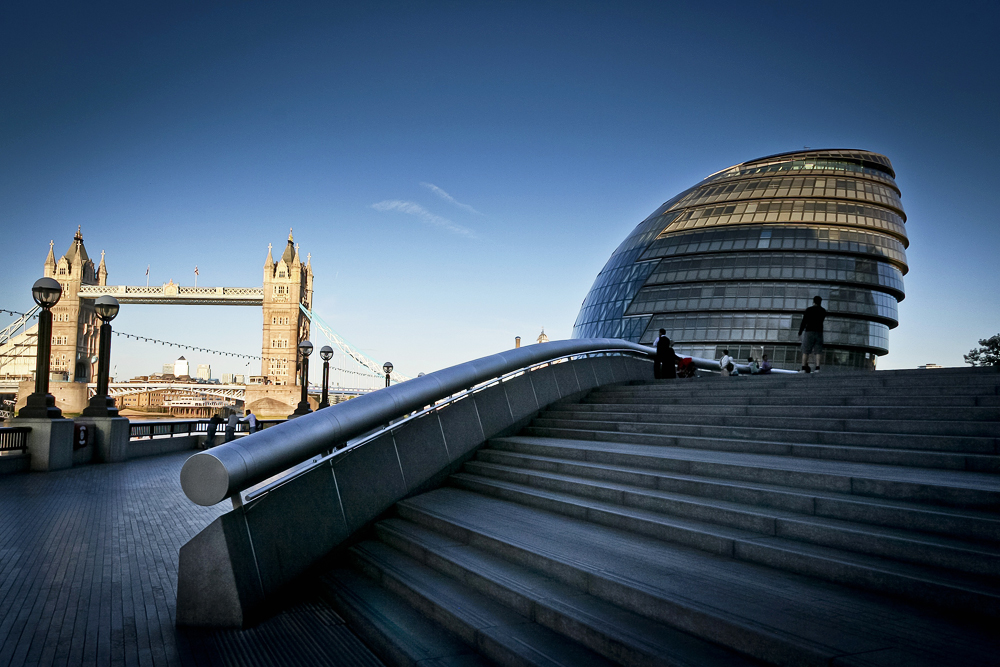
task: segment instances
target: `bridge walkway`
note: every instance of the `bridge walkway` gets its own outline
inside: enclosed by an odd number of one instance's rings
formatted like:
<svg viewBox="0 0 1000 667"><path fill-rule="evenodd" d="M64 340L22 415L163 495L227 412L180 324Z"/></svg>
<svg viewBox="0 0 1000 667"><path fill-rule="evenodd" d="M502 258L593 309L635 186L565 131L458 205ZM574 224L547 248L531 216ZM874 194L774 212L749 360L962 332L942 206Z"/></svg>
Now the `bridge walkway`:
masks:
<svg viewBox="0 0 1000 667"><path fill-rule="evenodd" d="M329 606L304 594L294 596L279 614L250 630L211 631L174 628L179 547L228 508L226 502L209 508L193 504L183 495L177 479L189 451L117 464L90 465L59 472L0 476L0 665L200 665L290 665L319 664L381 665Z"/></svg>

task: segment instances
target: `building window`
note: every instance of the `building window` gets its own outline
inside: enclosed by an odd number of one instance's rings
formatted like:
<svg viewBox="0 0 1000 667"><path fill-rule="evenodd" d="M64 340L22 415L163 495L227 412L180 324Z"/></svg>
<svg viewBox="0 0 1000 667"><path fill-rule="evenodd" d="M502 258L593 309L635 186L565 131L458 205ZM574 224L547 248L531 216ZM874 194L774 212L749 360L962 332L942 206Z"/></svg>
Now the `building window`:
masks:
<svg viewBox="0 0 1000 667"><path fill-rule="evenodd" d="M289 286L285 285L275 285L274 288L274 295L285 295L289 294Z"/></svg>

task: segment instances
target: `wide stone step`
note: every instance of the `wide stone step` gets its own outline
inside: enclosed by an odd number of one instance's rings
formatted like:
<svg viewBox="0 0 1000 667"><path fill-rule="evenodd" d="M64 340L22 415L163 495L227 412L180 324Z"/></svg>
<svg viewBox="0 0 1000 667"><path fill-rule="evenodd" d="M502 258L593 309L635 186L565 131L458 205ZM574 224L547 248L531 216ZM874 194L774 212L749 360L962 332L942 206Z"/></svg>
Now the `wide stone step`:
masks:
<svg viewBox="0 0 1000 667"><path fill-rule="evenodd" d="M993 455L980 455L951 452L942 452L874 447L814 444L735 438L671 435L631 432L623 430L605 431L582 427L590 425L579 424L582 428L562 428L532 425L524 429L524 435L546 438L592 440L746 453L780 455L795 457L846 461L947 470L975 470L987 472L996 471L1000 465L1000 457Z"/></svg>
<svg viewBox="0 0 1000 667"><path fill-rule="evenodd" d="M892 595L917 603L928 603L940 608L1000 617L1000 591L989 581L909 564L780 537L766 537L759 534L703 522L665 516L654 511L642 510L470 475L459 474L453 479L458 488L585 520L592 523L620 528L639 534L729 557L765 565L871 591Z"/></svg>
<svg viewBox="0 0 1000 667"><path fill-rule="evenodd" d="M773 664L798 665L868 664L872 665L993 664L1000 644L992 630L922 607L913 606L885 596L853 590L764 566L711 554L614 528L452 488L442 488L398 503L399 516L458 541L546 575L589 594L653 620ZM864 653L864 663L852 662Z"/></svg>
<svg viewBox="0 0 1000 667"><path fill-rule="evenodd" d="M466 465L490 464L524 471L535 470L699 497L745 504L759 508L771 508L841 520L980 541L1000 549L1000 516L991 513L822 491L817 490L669 472L655 469L630 467L535 455L484 447L477 454L477 460Z"/></svg>
<svg viewBox="0 0 1000 667"><path fill-rule="evenodd" d="M755 378L729 378L730 385L703 384L695 381L678 380L676 385L651 384L647 385L620 385L594 390L599 397L642 396L653 397L668 397L682 395L702 398L713 397L738 397L751 395L776 399L792 399L807 393L813 398L845 396L890 397L905 401L915 397L954 396L984 396L996 398L1000 393L993 387L983 387L958 384L951 386L933 386L915 387L909 390L893 387L809 386L755 386Z"/></svg>
<svg viewBox="0 0 1000 667"><path fill-rule="evenodd" d="M841 440L830 440L836 436L845 436L842 444L894 446L893 443L908 442L907 448L921 448L949 451L964 451L978 453L997 453L1000 433L1000 421L988 422L917 421L865 419L847 419L788 416L771 419L755 416L746 416L679 413L666 415L636 410L613 412L598 412L567 406L544 411L538 416L538 420L610 422L625 424L687 426L746 431L746 438L755 434L786 433L797 442L820 442L841 445ZM918 447L914 442L927 442L927 447ZM784 439L766 434L763 439ZM805 433L814 434L803 440Z"/></svg>
<svg viewBox="0 0 1000 667"><path fill-rule="evenodd" d="M841 380L848 381L859 381L886 382L915 380L932 382L937 381L948 381L958 378L973 380L995 378L999 379L1000 373L996 367L985 366L981 367L962 366L938 369L900 369L871 371L842 369L817 376L827 381ZM809 376L795 374L785 374L782 376L790 379L800 378L804 379ZM774 377L783 377L780 375Z"/></svg>
<svg viewBox="0 0 1000 667"><path fill-rule="evenodd" d="M1000 510L1000 476L985 473L915 468L746 453L698 450L680 447L525 436L513 436L489 441L493 448L551 457L580 460L594 463L652 469L874 497L937 504L961 508L994 511Z"/></svg>
<svg viewBox="0 0 1000 667"><path fill-rule="evenodd" d="M692 394L681 392L672 395L652 396L641 393L610 395L593 392L581 401L585 403L616 404L646 404L653 402L663 405L701 405L717 403L724 400L731 405L764 405L780 407L797 406L829 406L834 405L872 407L969 407L995 408L1000 407L1000 396L988 395L959 396L955 395L927 396L862 396L852 393L818 396L807 392L780 397L769 397L755 392L731 396L722 396L712 393L702 394Z"/></svg>
<svg viewBox="0 0 1000 667"><path fill-rule="evenodd" d="M483 478L572 495L613 504L750 532L759 535L775 536L863 554L904 561L937 568L993 578L1000 576L1000 548L972 542L803 514L772 508L762 508L751 505L609 482L475 461L465 464L465 472L452 477L453 483L463 488L495 495L504 495L482 488Z"/></svg>
<svg viewBox="0 0 1000 667"><path fill-rule="evenodd" d="M628 404L579 403L563 406L558 409L578 413L627 413L657 415L677 415L721 417L745 417L753 420L768 419L832 419L848 421L857 420L876 420L903 424L910 423L919 429L919 423L939 421L957 425L968 421L983 427L1000 431L1000 411L992 408L966 407L891 407L796 405L737 405L720 402L703 403L688 405L650 403Z"/></svg>
<svg viewBox="0 0 1000 667"><path fill-rule="evenodd" d="M571 667L577 665L609 667L614 663L575 642L536 623L506 606L494 601L448 576L436 571L381 542L367 541L352 547L350 553L357 567L388 590L404 599L428 619L432 620L496 663L507 666Z"/></svg>
<svg viewBox="0 0 1000 667"><path fill-rule="evenodd" d="M718 374L686 379L654 380L631 385L608 385L601 390L613 391L629 386L639 386L653 390L670 390L683 385L723 389L744 389L751 387L762 390L779 390L791 387L819 390L853 388L868 390L889 389L918 392L926 388L971 387L982 388L989 393L1000 386L1000 377L996 374L980 377L967 377L959 375L938 379L900 378L887 380L883 378L820 373L802 374L780 374L748 375L741 372L738 376L724 377Z"/></svg>
<svg viewBox="0 0 1000 667"><path fill-rule="evenodd" d="M400 597L388 591L373 580L350 569L336 568L325 573L320 579L320 592L348 622L352 630L388 665L432 665L463 667L488 667L493 664L481 656L470 646L429 619Z"/></svg>
<svg viewBox="0 0 1000 667"><path fill-rule="evenodd" d="M494 600L514 609L524 616L587 647L607 658L626 665L738 665L758 664L736 653L618 607L547 576L483 550L464 544L406 520L392 518L376 524L376 532L381 541L427 566L453 578Z"/></svg>
<svg viewBox="0 0 1000 667"><path fill-rule="evenodd" d="M1000 373L969 373L967 368L965 372L932 376L928 375L890 376L880 373L843 374L839 373L783 374L746 375L742 374L737 377L723 377L718 373L688 380L693 383L722 386L732 386L734 380L751 380L764 387L802 386L815 387L876 387L908 389L929 386L967 386L1000 387ZM657 388L670 387L674 381L668 380L658 381L651 379L643 385Z"/></svg>

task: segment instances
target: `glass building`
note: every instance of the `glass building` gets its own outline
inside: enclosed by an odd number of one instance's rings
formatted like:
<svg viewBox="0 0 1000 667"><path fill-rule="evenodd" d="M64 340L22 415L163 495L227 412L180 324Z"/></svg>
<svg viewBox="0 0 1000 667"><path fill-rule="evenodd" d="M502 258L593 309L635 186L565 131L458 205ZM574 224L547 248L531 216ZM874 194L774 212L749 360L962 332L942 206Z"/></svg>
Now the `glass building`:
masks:
<svg viewBox="0 0 1000 667"><path fill-rule="evenodd" d="M719 359L724 348L739 360L767 354L777 368L797 369L801 366L798 330L802 312L818 294L828 312L825 325L823 367L874 369L877 357L888 352L888 330L898 325L897 304L904 298L903 275L907 272L905 218L891 163L885 156L861 150L806 150L761 158L722 170L669 200L638 225L613 253L584 300L574 327L574 338L613 337L651 345L663 327L680 354Z"/></svg>

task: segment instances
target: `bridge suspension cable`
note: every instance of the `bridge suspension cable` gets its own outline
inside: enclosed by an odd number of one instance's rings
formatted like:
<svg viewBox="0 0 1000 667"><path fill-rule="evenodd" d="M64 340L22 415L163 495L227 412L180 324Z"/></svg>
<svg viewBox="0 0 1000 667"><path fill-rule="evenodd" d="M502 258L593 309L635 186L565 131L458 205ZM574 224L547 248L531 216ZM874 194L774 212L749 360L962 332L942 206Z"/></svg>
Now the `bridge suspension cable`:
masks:
<svg viewBox="0 0 1000 667"><path fill-rule="evenodd" d="M26 313L4 309L0 309L0 313L4 313L20 317L0 332L0 346L5 345L16 332L27 324L31 319L37 317L40 307L36 305Z"/></svg>
<svg viewBox="0 0 1000 667"><path fill-rule="evenodd" d="M342 352L361 366L369 371L374 378L384 378L384 373L381 365L373 360L351 344L333 330L319 315L300 304L300 309L320 330L330 342L337 346ZM411 379L411 378L395 371L391 376L391 380L396 383Z"/></svg>
<svg viewBox="0 0 1000 667"><path fill-rule="evenodd" d="M270 361L271 360L280 360L280 358L221 351L202 347L178 343L117 331L113 331L114 334L120 336L145 342L194 351L241 359ZM369 377L370 373L353 371L349 369L337 369L341 372L356 375L363 377Z"/></svg>
<svg viewBox="0 0 1000 667"><path fill-rule="evenodd" d="M114 335L145 342L183 349L236 358L262 360L261 356L222 351L190 345L177 343L129 333L113 330Z"/></svg>
<svg viewBox="0 0 1000 667"><path fill-rule="evenodd" d="M320 330L329 341L344 354L331 370L336 374L344 374L360 379L368 380L372 389L378 387L384 377L381 365L366 355L333 330L319 315L299 305L303 312ZM219 350L143 336L114 329L113 334L127 339L175 348L237 359L262 361L283 360L280 358L255 355ZM36 317L40 308L36 306L26 313L4 309L0 309L1 313L9 313L20 318L0 332L0 345L7 343L17 331L26 326L29 321ZM0 366L4 366L16 358L26 356L29 347L33 353L35 345L34 340L20 344L0 355ZM394 371L390 380L395 383L411 379L407 376ZM344 361L355 364L357 369L345 367ZM319 366L314 364L313 370Z"/></svg>

